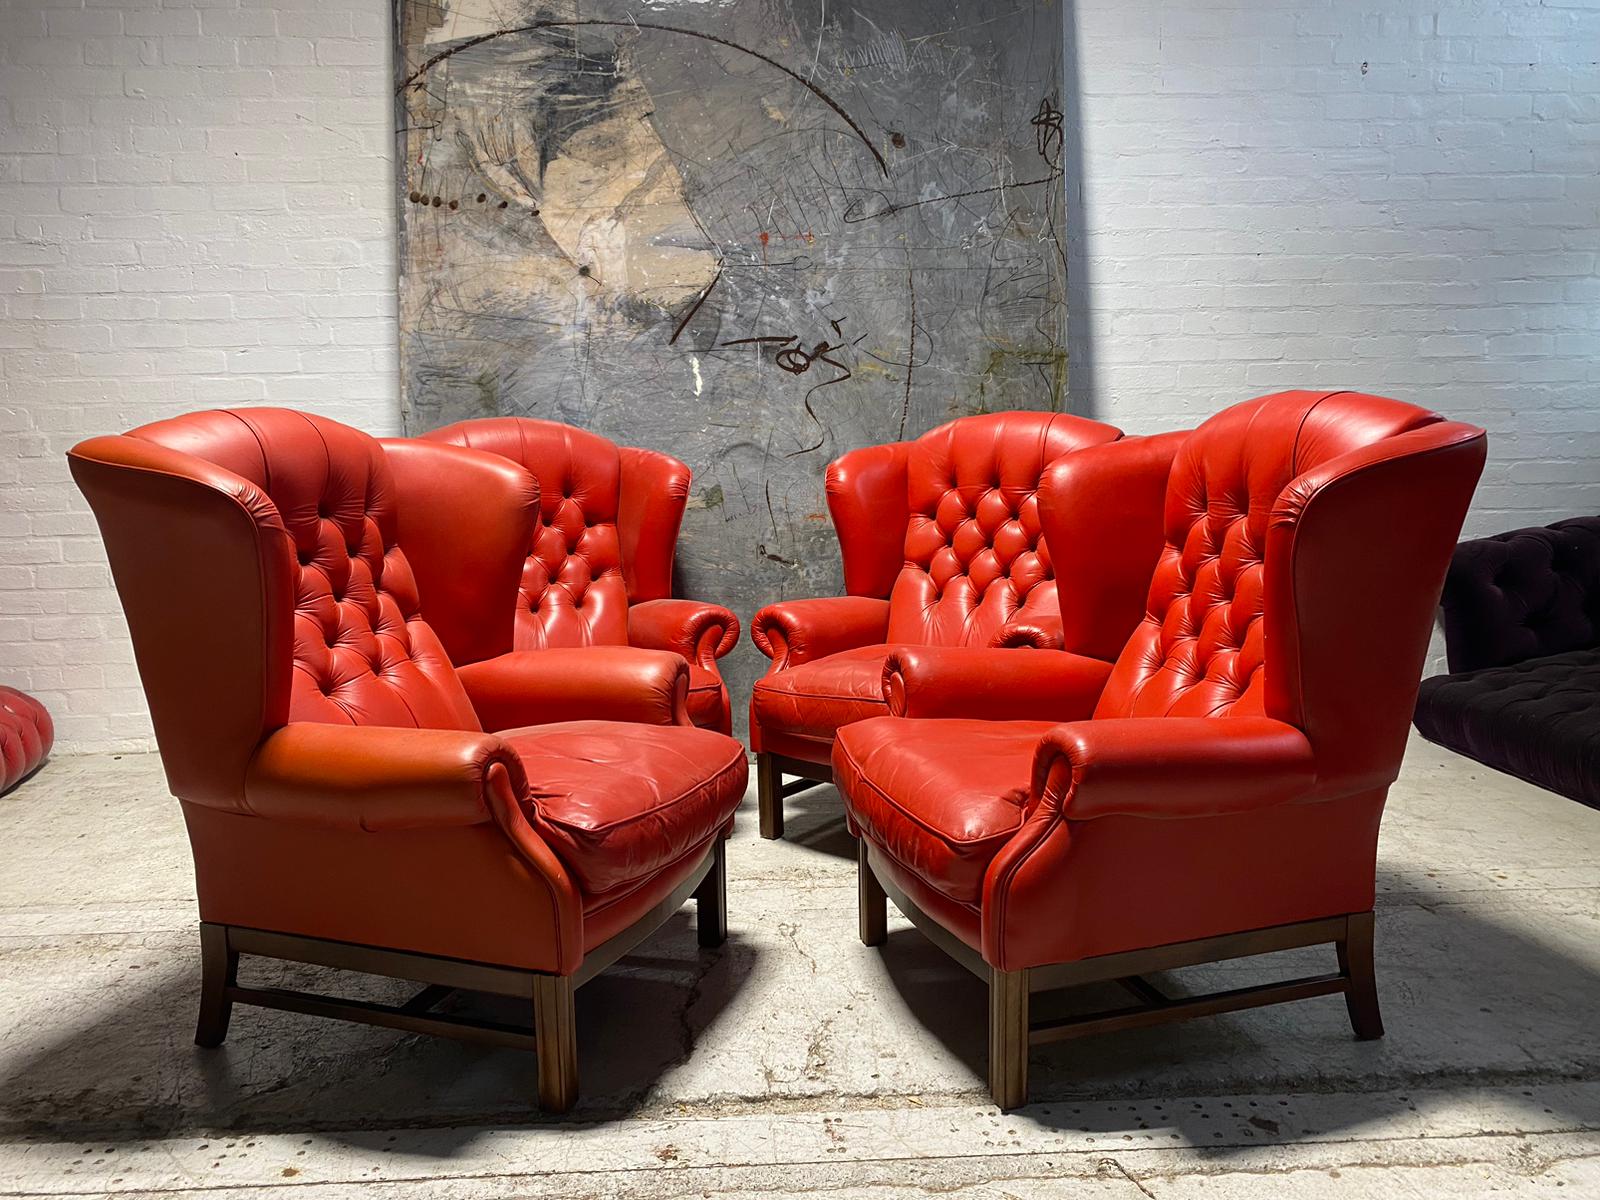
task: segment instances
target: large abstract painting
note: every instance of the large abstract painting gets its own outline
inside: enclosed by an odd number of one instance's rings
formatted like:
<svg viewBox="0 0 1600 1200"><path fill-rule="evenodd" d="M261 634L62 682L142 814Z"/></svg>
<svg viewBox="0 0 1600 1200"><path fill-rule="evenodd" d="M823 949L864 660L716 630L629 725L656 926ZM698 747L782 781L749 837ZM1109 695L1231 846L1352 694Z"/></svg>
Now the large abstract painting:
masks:
<svg viewBox="0 0 1600 1200"><path fill-rule="evenodd" d="M1039 0L396 0L401 227L400 306L404 420L410 433L477 415L522 414L575 423L622 442L668 450L692 465L696 480L678 556L684 591L748 612L768 599L839 591L838 555L823 509L822 475L828 460L856 446L912 436L955 416L1001 408L1061 408L1065 381L1059 5ZM748 649L731 665L735 692L759 670Z"/></svg>

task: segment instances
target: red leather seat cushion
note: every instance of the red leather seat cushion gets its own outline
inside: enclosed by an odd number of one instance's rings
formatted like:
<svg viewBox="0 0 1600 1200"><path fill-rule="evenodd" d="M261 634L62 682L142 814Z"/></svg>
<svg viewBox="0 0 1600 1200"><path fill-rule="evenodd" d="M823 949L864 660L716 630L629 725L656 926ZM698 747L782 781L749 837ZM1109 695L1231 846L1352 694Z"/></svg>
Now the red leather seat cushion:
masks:
<svg viewBox="0 0 1600 1200"><path fill-rule="evenodd" d="M704 728L721 728L726 710L723 698L723 686L721 678L718 674L690 660L688 665L689 679L689 688L686 700L689 716L695 725Z"/></svg>
<svg viewBox="0 0 1600 1200"><path fill-rule="evenodd" d="M554 850L588 897L631 885L704 844L724 828L741 800L747 775L743 748L732 739L698 728L581 721L526 728L501 734L521 756L530 786L530 823Z"/></svg>
<svg viewBox="0 0 1600 1200"><path fill-rule="evenodd" d="M854 724L839 733L834 752L834 767L851 814L863 836L936 890L959 902L980 903L985 871L995 854L1017 831L1023 819L1035 747L1052 723L971 720L910 720L886 717Z"/></svg>
<svg viewBox="0 0 1600 1200"><path fill-rule="evenodd" d="M885 659L894 646L879 644L845 650L762 677L754 685L752 710L754 717L764 730L828 740L842 727L861 720L888 714L883 694L883 674Z"/></svg>

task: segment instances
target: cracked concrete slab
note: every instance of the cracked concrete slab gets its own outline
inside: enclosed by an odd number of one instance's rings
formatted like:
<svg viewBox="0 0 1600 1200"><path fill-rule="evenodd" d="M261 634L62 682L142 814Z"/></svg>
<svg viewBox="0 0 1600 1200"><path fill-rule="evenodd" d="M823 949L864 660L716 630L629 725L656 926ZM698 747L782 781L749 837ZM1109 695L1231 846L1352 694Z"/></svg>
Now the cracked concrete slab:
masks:
<svg viewBox="0 0 1600 1200"><path fill-rule="evenodd" d="M532 1112L532 1057L254 1009L237 1009L226 1047L203 1052L190 1044L198 978L193 890L182 826L154 756L63 758L0 804L0 979L0 1195L243 1194L293 1186L296 1196L747 1195L808 1191L888 1199L934 1192L1028 1199L1063 1193L1104 1198L1600 1195L1600 815L1415 741L1393 794L1381 844L1378 959L1388 1038L1355 1043L1337 997L1093 1040L1035 1053L1033 1106L1004 1117L985 1102L983 989L896 916L881 952L856 941L853 851L831 788L793 798L786 843L760 842L748 813L730 850L730 942L717 952L697 949L687 912L578 996L583 1101L565 1122ZM1173 986L1235 986L1317 964L1332 952L1307 951L1175 974ZM248 972L363 995L403 995L405 985L257 962ZM515 1005L488 998L475 1004L516 1020Z"/></svg>

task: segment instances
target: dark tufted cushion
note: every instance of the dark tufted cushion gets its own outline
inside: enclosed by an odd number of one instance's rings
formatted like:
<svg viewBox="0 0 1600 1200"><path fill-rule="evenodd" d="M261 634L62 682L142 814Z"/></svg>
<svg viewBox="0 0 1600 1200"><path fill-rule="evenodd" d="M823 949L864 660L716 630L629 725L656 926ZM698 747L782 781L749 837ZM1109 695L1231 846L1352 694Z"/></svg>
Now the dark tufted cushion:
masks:
<svg viewBox="0 0 1600 1200"><path fill-rule="evenodd" d="M1600 809L1600 653L1600 649L1588 648L1492 668L1433 677L1422 683L1415 715L1416 728L1428 739L1489 766Z"/></svg>
<svg viewBox="0 0 1600 1200"><path fill-rule="evenodd" d="M1442 598L1449 663L1453 673L1500 666L1593 646L1600 642L1600 517L1578 517L1540 528L1522 529L1479 540L1462 542L1454 555Z"/></svg>

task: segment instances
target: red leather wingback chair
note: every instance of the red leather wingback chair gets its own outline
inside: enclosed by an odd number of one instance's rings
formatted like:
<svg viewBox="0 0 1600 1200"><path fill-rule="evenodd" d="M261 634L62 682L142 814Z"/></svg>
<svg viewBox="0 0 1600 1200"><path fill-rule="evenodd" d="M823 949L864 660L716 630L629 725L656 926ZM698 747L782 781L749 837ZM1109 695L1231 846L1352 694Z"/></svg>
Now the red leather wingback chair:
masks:
<svg viewBox="0 0 1600 1200"><path fill-rule="evenodd" d="M371 437L325 419L275 408L200 413L81 443L69 454L72 474L96 513L124 607L170 788L182 805L193 850L202 928L203 981L197 1043L219 1045L235 1001L537 1049L541 1103L561 1111L576 1098L573 990L657 928L689 895L698 897L701 944L716 945L724 935L723 842L748 774L742 746L728 737L690 726L684 706L687 668L678 655L630 651L625 661L588 663L588 689L549 698L567 683L545 656L511 653L511 604L538 506L537 485L526 471L489 454L416 442L385 450ZM404 1006L357 1004L237 982L240 952L420 980L433 985ZM532 1032L428 1012L452 988L500 992L529 1001ZM479 660L476 667L455 671L449 653Z"/></svg>
<svg viewBox="0 0 1600 1200"><path fill-rule="evenodd" d="M741 625L726 606L672 597L672 572L676 543L692 477L687 465L659 451L619 446L593 433L560 423L515 416L464 421L422 435L427 439L499 454L523 466L540 481L543 520L526 560L516 604L516 649L630 646L678 652L689 662L688 710L695 725L731 733L730 699L716 662L736 645Z"/></svg>
<svg viewBox="0 0 1600 1200"><path fill-rule="evenodd" d="M847 596L780 601L760 609L752 620L751 639L772 662L753 690L749 737L756 752L761 834L769 839L783 837L783 797L834 777L830 764L835 733L851 722L886 713L881 684L884 659L895 645L1055 645L1056 569L1042 537L1035 495L1045 466L1062 454L1119 438L1114 427L1066 414L1006 412L956 419L911 441L863 448L841 456L826 471L826 496L841 551ZM785 773L811 781L784 785Z"/></svg>
<svg viewBox="0 0 1600 1200"><path fill-rule="evenodd" d="M1192 431L1095 447L1058 461L1043 486L1043 525L1053 547L1071 547L1074 585L1060 589L1065 654L902 648L889 657L884 685L892 714L842 730L833 759L852 829L860 835L861 937L870 945L884 940L885 895L990 985L990 1088L1002 1108L1025 1102L1028 1046L1072 1036L1341 992L1358 1037L1382 1035L1371 953L1376 841L1387 790L1398 773L1443 576L1486 454L1483 431L1392 400L1351 393L1287 392L1232 407ZM1169 1000L1140 973L1330 941L1338 945L1339 971L1279 984ZM1029 992L1097 980L1119 980L1145 1005L1029 1027Z"/></svg>

